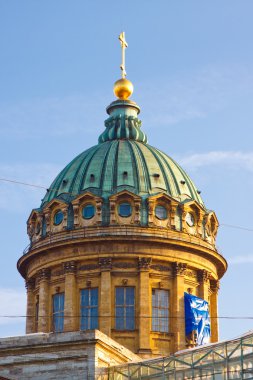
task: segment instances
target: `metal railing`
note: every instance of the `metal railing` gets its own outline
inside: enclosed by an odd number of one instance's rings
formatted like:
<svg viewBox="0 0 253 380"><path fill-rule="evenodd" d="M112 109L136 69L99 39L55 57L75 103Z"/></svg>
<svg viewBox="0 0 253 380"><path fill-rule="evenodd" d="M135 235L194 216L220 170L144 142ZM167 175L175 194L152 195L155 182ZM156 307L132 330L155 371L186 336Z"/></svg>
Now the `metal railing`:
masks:
<svg viewBox="0 0 253 380"><path fill-rule="evenodd" d="M157 379L170 380L219 380L242 379L253 379L253 331L237 339L221 343L214 344L177 353L172 356L148 360L144 360L140 362L133 363L129 363L121 365L97 370L97 374L96 378L99 380L124 380L129 379L134 380L138 379L147 380Z"/></svg>
<svg viewBox="0 0 253 380"><path fill-rule="evenodd" d="M217 251L213 245L203 240L199 237L178 231L174 231L166 228L159 228L155 227L149 228L148 227L124 226L107 226L87 227L79 228L71 230L67 230L55 233L49 233L45 236L36 241L31 243L24 249L23 254L26 254L32 250L56 243L69 241L77 239L81 239L98 237L117 236L146 237L150 237L174 240L180 241L184 241Z"/></svg>

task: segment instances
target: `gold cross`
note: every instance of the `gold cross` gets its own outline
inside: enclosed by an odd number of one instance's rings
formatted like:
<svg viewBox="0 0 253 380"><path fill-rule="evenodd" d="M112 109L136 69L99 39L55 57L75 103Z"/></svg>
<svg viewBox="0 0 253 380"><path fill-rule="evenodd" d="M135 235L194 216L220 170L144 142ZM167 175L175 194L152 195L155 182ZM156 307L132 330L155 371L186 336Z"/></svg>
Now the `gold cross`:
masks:
<svg viewBox="0 0 253 380"><path fill-rule="evenodd" d="M128 45L125 39L125 34L123 31L119 36L120 44L121 42L122 52L122 65L121 63L120 68L122 71L122 78L124 78L126 77L125 62L125 48L129 47L128 46Z"/></svg>

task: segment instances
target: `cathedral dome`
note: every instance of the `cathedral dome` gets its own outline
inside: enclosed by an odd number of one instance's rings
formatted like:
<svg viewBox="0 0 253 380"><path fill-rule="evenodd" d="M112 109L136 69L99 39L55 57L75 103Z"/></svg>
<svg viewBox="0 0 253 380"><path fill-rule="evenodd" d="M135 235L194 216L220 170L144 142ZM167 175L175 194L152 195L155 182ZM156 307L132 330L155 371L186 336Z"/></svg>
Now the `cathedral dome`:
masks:
<svg viewBox="0 0 253 380"><path fill-rule="evenodd" d="M60 173L53 182L42 202L42 206L56 198L61 198L67 201L73 199L88 190L95 195L106 198L123 190L127 190L144 198L162 192L179 201L192 200L203 206L203 202L197 189L187 174L174 160L161 151L147 144L147 137L141 129L141 123L137 116L139 108L135 102L118 100L113 103L106 109L110 116L105 122L106 129L100 137L98 144L86 150L71 161Z"/></svg>

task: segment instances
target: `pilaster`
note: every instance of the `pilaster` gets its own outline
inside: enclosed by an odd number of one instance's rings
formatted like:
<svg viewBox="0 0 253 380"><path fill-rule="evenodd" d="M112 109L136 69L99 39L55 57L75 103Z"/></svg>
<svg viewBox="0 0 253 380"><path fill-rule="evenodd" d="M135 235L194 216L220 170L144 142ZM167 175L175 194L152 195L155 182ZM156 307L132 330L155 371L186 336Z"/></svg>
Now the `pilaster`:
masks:
<svg viewBox="0 0 253 380"><path fill-rule="evenodd" d="M50 273L50 269L46 268L42 268L38 273L39 281L39 309L38 328L38 332L49 332L50 330L50 323L49 302L49 285Z"/></svg>
<svg viewBox="0 0 253 380"><path fill-rule="evenodd" d="M139 349L138 353L143 357L150 357L151 352L150 343L150 329L151 331L150 325L151 321L150 316L151 315L150 308L150 304L151 304L150 300L149 277L149 270L152 259L150 258L139 258L138 264L139 268Z"/></svg>
<svg viewBox="0 0 253 380"><path fill-rule="evenodd" d="M218 310L218 297L219 285L219 281L213 280L211 280L210 283L211 290L210 303L211 324L211 342L218 342L219 340L219 329Z"/></svg>
<svg viewBox="0 0 253 380"><path fill-rule="evenodd" d="M182 350L182 349L186 348L185 331L185 319L184 296L184 276L187 266L186 264L176 262L172 265L174 281L173 292L172 316L172 322L171 320L172 328L172 332L174 333L175 341L174 351Z"/></svg>
<svg viewBox="0 0 253 380"><path fill-rule="evenodd" d="M77 309L76 294L76 262L74 261L64 262L63 266L65 275L65 289L64 312L64 331L73 331L77 330L77 327L79 322L77 316L79 313Z"/></svg>
<svg viewBox="0 0 253 380"><path fill-rule="evenodd" d="M99 330L110 337L111 335L111 330L112 326L111 323L112 319L111 300L111 277L112 259L109 257L99 257L99 263L101 271L100 295L99 326Z"/></svg>
<svg viewBox="0 0 253 380"><path fill-rule="evenodd" d="M26 334L34 333L35 331L35 313L34 294L33 294L35 282L34 279L30 279L26 281L27 296L27 300L26 319Z"/></svg>
<svg viewBox="0 0 253 380"><path fill-rule="evenodd" d="M209 299L209 287L210 281L209 283L210 274L208 271L204 270L199 270L197 274L198 275L199 287L199 297L207 301L208 303Z"/></svg>

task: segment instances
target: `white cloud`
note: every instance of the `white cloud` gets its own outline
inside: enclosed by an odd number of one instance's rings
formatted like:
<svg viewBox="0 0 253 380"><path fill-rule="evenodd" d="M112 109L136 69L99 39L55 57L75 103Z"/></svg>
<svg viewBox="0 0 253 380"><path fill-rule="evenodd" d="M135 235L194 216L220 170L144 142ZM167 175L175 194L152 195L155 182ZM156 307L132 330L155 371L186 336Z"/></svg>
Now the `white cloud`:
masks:
<svg viewBox="0 0 253 380"><path fill-rule="evenodd" d="M239 255L232 258L229 258L227 259L229 264L248 264L252 263L253 265L253 254L248 254L250 255Z"/></svg>
<svg viewBox="0 0 253 380"><path fill-rule="evenodd" d="M57 165L48 163L40 164L30 164L0 165L0 179L4 178L42 186L49 187L52 181L62 168ZM41 199L45 194L45 190L33 187L29 187L19 184L11 183L3 181L0 181L0 209L17 212L21 212L29 208L38 207Z"/></svg>
<svg viewBox="0 0 253 380"><path fill-rule="evenodd" d="M253 171L253 152L228 151L214 151L212 152L203 153L197 154L190 154L192 155L178 157L178 160L183 167L187 169L195 170L199 168L208 166L221 165L225 167L228 167L236 169L241 169L249 171Z"/></svg>
<svg viewBox="0 0 253 380"><path fill-rule="evenodd" d="M0 288L0 325L7 325L16 323L22 320L21 316L26 316L26 292L24 287L23 289L17 288ZM7 317L10 316L10 318Z"/></svg>

